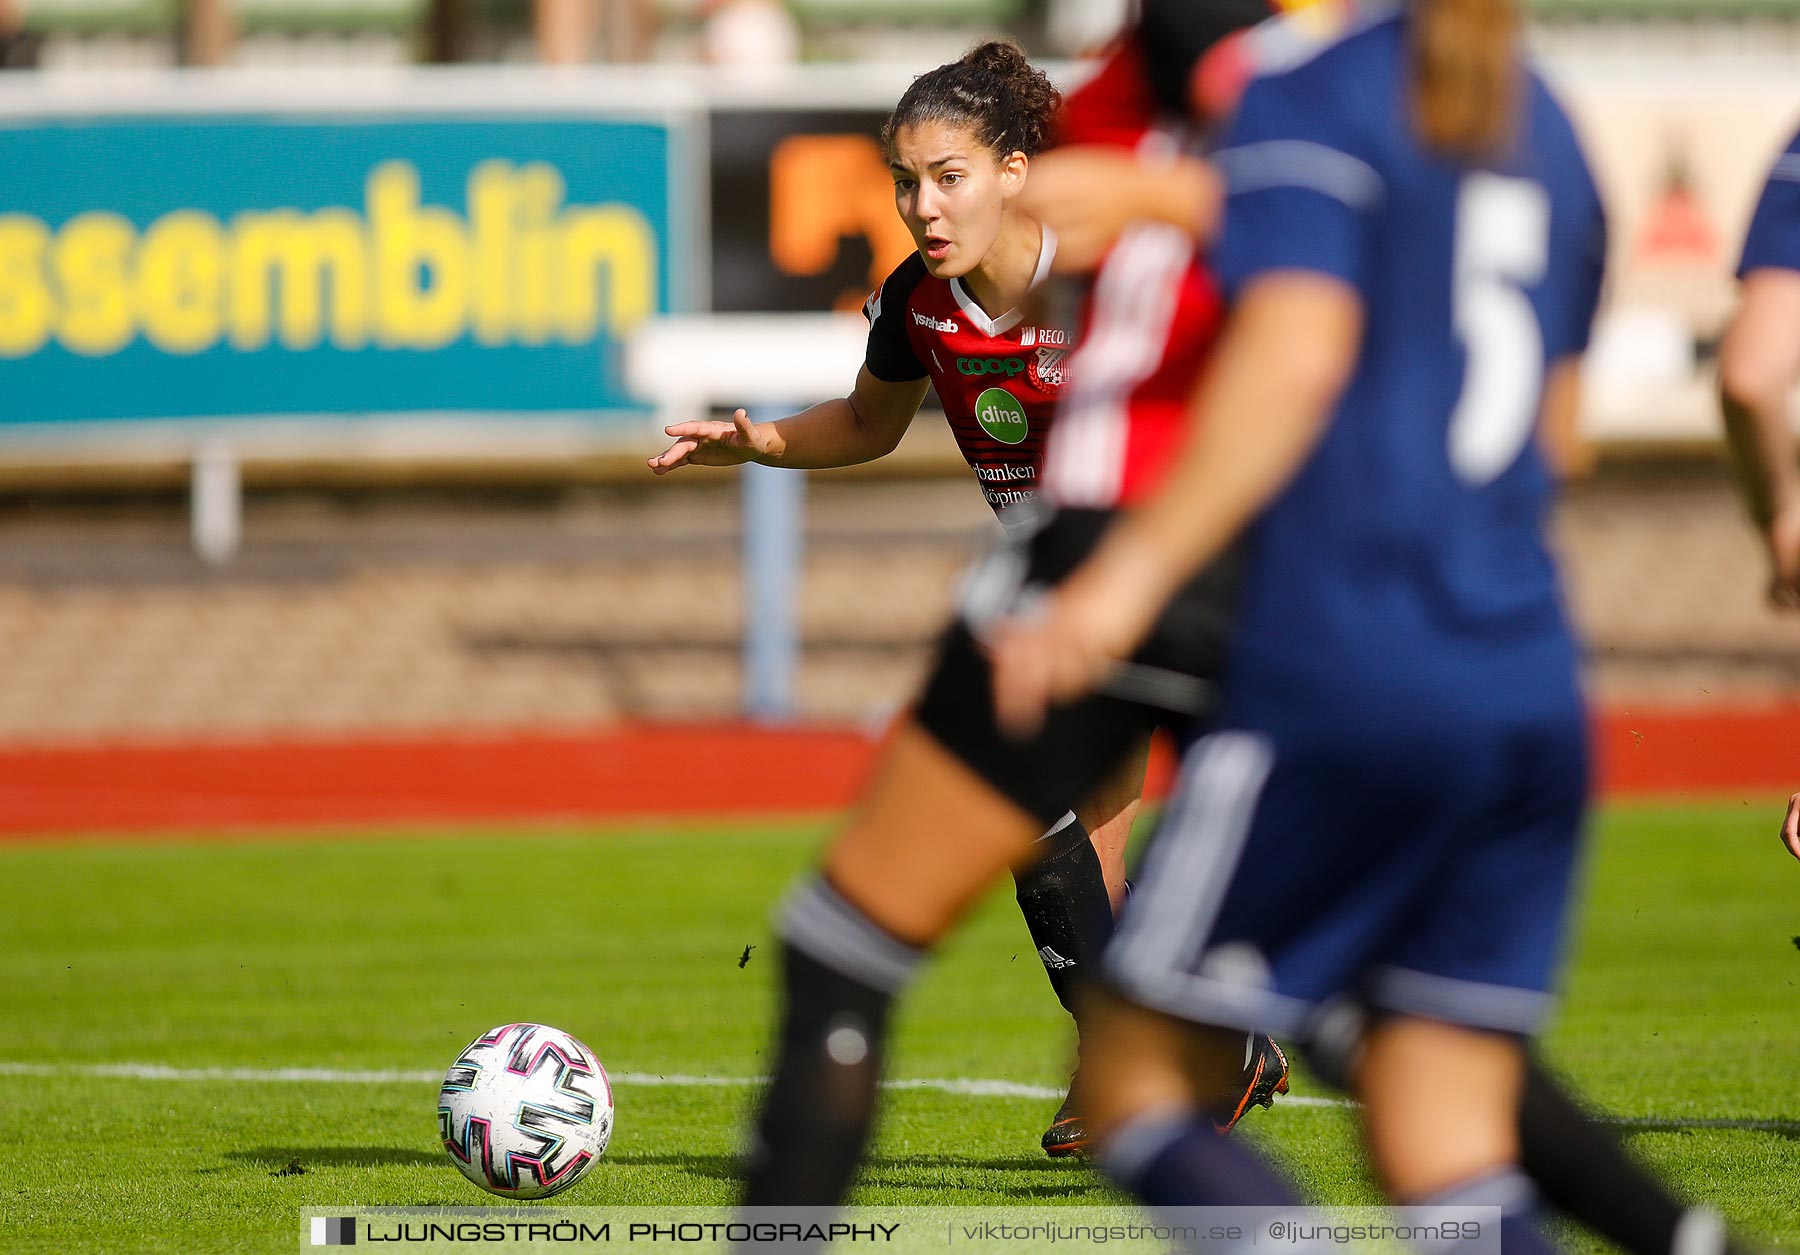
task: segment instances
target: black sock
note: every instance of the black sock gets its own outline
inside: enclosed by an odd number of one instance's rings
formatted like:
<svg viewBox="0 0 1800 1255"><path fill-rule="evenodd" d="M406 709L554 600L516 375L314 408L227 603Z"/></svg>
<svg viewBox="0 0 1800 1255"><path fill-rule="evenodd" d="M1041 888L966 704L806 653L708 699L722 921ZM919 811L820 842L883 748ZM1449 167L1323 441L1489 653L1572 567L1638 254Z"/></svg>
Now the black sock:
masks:
<svg viewBox="0 0 1800 1255"><path fill-rule="evenodd" d="M1241 1141L1219 1136L1210 1117L1192 1110L1142 1117L1126 1125L1099 1147L1096 1158L1100 1167L1115 1182L1156 1209L1219 1206L1287 1207L1300 1201L1294 1191Z"/></svg>
<svg viewBox="0 0 1800 1255"><path fill-rule="evenodd" d="M1674 1197L1628 1154L1611 1132L1587 1114L1544 1068L1533 1059L1528 1067L1519 1116L1521 1166L1537 1182L1547 1203L1635 1255L1724 1255L1733 1250L1718 1219L1710 1212L1689 1208Z"/></svg>
<svg viewBox="0 0 1800 1255"><path fill-rule="evenodd" d="M1034 850L1036 862L1015 872L1016 896L1036 950L1060 1003L1073 1015L1076 982L1095 967L1099 955L1113 932L1114 919L1100 861L1084 826L1071 813L1060 826L1040 838Z"/></svg>
<svg viewBox="0 0 1800 1255"><path fill-rule="evenodd" d="M888 935L821 880L793 894L784 912L784 1003L774 1077L762 1101L745 1170L744 1206L834 1206L842 1202L856 1173L873 1121L889 1007L919 959L919 952Z"/></svg>

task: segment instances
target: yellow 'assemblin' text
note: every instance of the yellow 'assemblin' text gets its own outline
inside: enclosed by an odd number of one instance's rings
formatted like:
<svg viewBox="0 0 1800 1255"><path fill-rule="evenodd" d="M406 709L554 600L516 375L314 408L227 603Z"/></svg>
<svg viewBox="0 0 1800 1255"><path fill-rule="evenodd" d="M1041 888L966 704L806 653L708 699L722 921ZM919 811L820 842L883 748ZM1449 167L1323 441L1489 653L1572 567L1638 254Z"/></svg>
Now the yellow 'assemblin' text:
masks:
<svg viewBox="0 0 1800 1255"><path fill-rule="evenodd" d="M0 358L25 358L54 340L73 353L100 357L120 351L140 335L167 354L195 354L224 343L245 352L278 343L287 349L440 348L468 335L481 345L581 344L628 329L656 309L658 256L654 230L638 209L622 204L564 205L564 178L549 164L488 161L474 168L468 180L466 213L420 203L418 170L406 161L390 161L369 172L362 214L346 209L244 211L225 221L205 212L177 209L142 230L114 212L83 212L53 231L41 220L18 213L0 215Z"/></svg>

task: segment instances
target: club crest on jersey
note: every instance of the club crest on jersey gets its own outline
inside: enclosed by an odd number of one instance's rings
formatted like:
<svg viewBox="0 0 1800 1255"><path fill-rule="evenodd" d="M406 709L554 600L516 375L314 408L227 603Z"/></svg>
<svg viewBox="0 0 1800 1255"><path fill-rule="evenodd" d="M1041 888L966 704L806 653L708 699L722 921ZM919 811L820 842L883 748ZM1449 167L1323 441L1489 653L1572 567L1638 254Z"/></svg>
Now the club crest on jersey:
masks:
<svg viewBox="0 0 1800 1255"><path fill-rule="evenodd" d="M1046 389L1054 389L1062 387L1065 382L1065 373L1064 364L1069 350L1062 348L1038 347L1031 365L1032 375L1039 385Z"/></svg>
<svg viewBox="0 0 1800 1255"><path fill-rule="evenodd" d="M1003 388L984 389L976 399L975 417L982 430L995 440L1008 445L1016 445L1024 441L1029 431L1025 410L1021 403Z"/></svg>

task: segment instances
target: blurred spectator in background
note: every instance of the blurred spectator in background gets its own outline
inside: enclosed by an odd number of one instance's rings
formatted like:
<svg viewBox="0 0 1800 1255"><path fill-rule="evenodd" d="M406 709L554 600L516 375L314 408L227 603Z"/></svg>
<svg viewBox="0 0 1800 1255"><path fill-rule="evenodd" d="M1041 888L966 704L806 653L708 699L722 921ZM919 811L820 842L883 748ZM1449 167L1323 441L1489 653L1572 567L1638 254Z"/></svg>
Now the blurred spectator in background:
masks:
<svg viewBox="0 0 1800 1255"><path fill-rule="evenodd" d="M214 67L226 64L237 41L238 25L233 6L228 0L184 0L178 7L178 46L180 63L185 66Z"/></svg>
<svg viewBox="0 0 1800 1255"><path fill-rule="evenodd" d="M540 61L552 65L579 65L598 59L611 62L647 60L658 20L654 0L534 0L533 11L534 35Z"/></svg>
<svg viewBox="0 0 1800 1255"><path fill-rule="evenodd" d="M1044 33L1050 48L1062 55L1090 55L1125 27L1131 6L1127 0L1044 0Z"/></svg>
<svg viewBox="0 0 1800 1255"><path fill-rule="evenodd" d="M24 0L0 0L0 70L33 68L36 64L42 37L24 28Z"/></svg>
<svg viewBox="0 0 1800 1255"><path fill-rule="evenodd" d="M800 60L802 42L800 26L788 6L780 0L708 0L702 39L702 56L706 63L736 71L754 72L788 66Z"/></svg>

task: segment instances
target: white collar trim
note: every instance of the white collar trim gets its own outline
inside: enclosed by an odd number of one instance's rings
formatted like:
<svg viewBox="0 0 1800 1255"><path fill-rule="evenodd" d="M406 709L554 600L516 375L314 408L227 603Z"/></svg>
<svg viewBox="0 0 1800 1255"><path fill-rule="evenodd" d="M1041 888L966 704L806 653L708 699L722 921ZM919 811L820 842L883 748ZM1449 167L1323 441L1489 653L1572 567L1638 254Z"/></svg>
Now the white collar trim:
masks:
<svg viewBox="0 0 1800 1255"><path fill-rule="evenodd" d="M975 300L970 297L958 278L950 278L949 288L958 306L974 327L985 336L992 337L1008 333L1023 321L1023 311L1015 308L991 320ZM1056 236L1050 227L1040 224L1041 236L1040 254L1030 286L1033 290L1048 276L1055 256L1057 244Z"/></svg>

